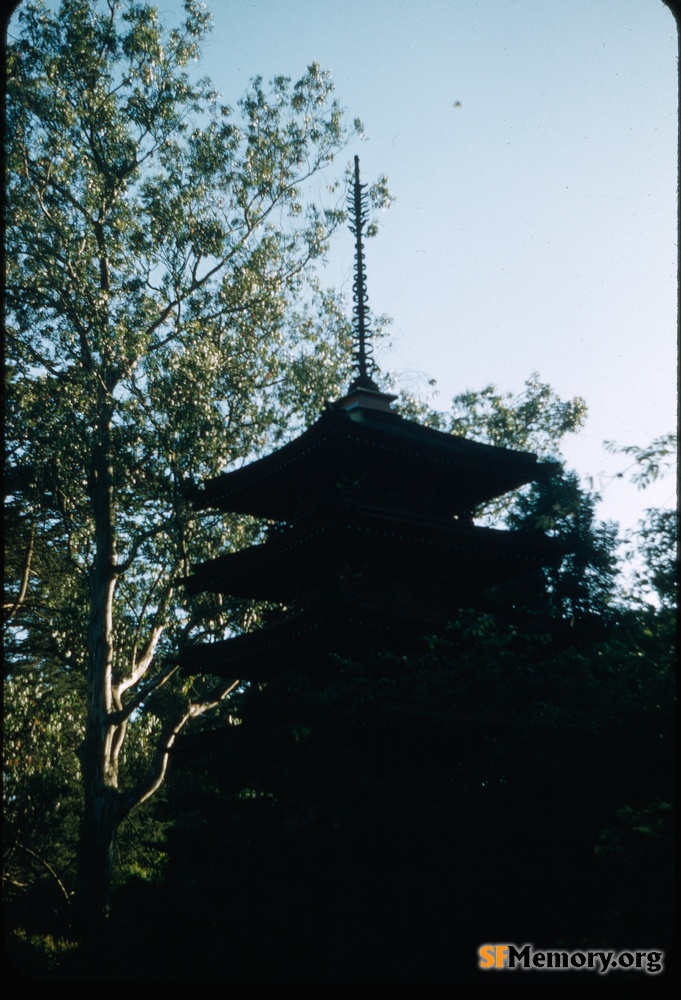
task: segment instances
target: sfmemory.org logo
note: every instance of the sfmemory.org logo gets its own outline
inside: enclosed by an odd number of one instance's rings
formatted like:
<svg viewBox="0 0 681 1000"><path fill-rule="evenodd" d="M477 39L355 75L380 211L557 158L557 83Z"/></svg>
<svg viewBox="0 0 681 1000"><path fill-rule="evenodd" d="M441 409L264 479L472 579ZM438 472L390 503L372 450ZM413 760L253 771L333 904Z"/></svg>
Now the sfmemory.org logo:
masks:
<svg viewBox="0 0 681 1000"><path fill-rule="evenodd" d="M624 951L617 953L611 951L551 950L538 950L528 943L520 947L510 944L486 944L479 947L478 952L480 970L511 970L519 968L530 970L574 970L594 971L604 974L614 969L640 971L650 974L657 974L663 970L664 951Z"/></svg>

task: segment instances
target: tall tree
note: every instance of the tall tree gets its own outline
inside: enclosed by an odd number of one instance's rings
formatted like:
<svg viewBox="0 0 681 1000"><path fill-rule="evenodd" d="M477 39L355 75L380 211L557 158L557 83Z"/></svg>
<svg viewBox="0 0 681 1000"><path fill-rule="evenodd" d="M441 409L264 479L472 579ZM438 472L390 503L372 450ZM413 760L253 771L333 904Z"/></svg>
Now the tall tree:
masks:
<svg viewBox="0 0 681 1000"><path fill-rule="evenodd" d="M510 528L557 538L565 544L566 553L559 567L545 568L518 590L518 598L532 601L543 614L575 621L596 616L608 617L614 597L615 580L617 573L617 524L599 522L596 518L597 494L590 493L581 487L576 472L561 472L549 480L535 484L526 492L519 494L514 500L506 521Z"/></svg>
<svg viewBox="0 0 681 1000"><path fill-rule="evenodd" d="M628 532L626 558L636 566L633 576L634 599L646 606L651 599L656 600L661 609L671 612L676 611L678 595L678 510L671 507L647 508L636 530ZM613 441L604 442L607 450L633 458L632 464L617 474L618 478L628 477L641 491L675 470L678 447L678 435L668 434L655 439L643 447L633 445L619 446Z"/></svg>
<svg viewBox="0 0 681 1000"><path fill-rule="evenodd" d="M453 398L451 415L447 428L453 433L483 441L496 446L532 451L544 460L559 459L562 440L566 434L578 431L586 421L587 405L580 396L564 402L549 385L541 381L538 372L533 372L526 380L522 391L515 396L510 392L502 392L491 384L476 392L466 391Z"/></svg>
<svg viewBox="0 0 681 1000"><path fill-rule="evenodd" d="M176 592L176 579L195 561L254 536L251 522L198 517L184 500L184 485L256 454L338 389L349 354L349 335L336 298L323 291L313 276L333 231L345 218L331 181L328 207L305 200L304 183L327 168L360 123L349 124L333 97L331 78L314 63L300 79L254 80L235 111L223 104L207 80L192 83L185 66L197 58L210 21L202 3L184 0L185 22L167 31L153 5L131 0L62 0L59 9L31 0L19 9L17 32L8 49L7 317L8 483L12 552L8 558L11 674L30 661L32 670L64 668L87 680L80 759L84 794L80 870L91 913L107 907L115 832L126 816L161 786L171 745L186 723L221 703L237 682L180 684L175 667L177 650L197 632L199 615ZM129 730L147 716L154 749L136 781L124 771L122 752ZM201 628L218 635L245 626L252 609L222 605ZM373 187L376 205L387 197L383 180Z"/></svg>

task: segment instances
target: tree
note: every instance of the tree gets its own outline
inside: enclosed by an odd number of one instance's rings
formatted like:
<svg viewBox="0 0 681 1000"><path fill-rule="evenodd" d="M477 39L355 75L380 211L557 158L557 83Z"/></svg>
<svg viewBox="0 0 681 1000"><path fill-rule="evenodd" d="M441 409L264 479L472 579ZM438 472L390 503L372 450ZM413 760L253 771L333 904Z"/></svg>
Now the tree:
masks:
<svg viewBox="0 0 681 1000"><path fill-rule="evenodd" d="M412 419L417 419L437 429L497 446L534 452L544 460L559 460L561 440L566 434L577 432L584 424L587 413L586 403L580 396L564 402L548 384L541 382L538 372L532 372L525 382L523 390L517 394L501 391L491 383L479 390L466 390L453 398L450 412L444 413L429 407L421 398L402 392L399 404L402 413ZM432 379L427 383L431 391L436 386L436 380Z"/></svg>
<svg viewBox="0 0 681 1000"><path fill-rule="evenodd" d="M538 373L533 371L526 380L522 392L515 394L501 391L492 383L477 391L468 390L454 397L450 411L446 413L434 410L423 401L402 392L398 406L405 417L418 420L436 429L502 448L533 452L544 461L561 462L561 443L566 434L578 432L586 420L587 408L585 401L579 396L569 400L562 400L550 385L542 382ZM508 494L488 502L475 513L491 524L505 519L515 503L517 494ZM430 380L430 387L434 386L436 381Z"/></svg>
<svg viewBox="0 0 681 1000"><path fill-rule="evenodd" d="M598 496L582 489L576 472L562 472L548 480L535 484L526 492L520 493L514 500L506 521L510 528L560 539L565 544L566 552L559 567L543 569L535 581L534 603L539 612L573 622L594 616L607 617L611 609L617 572L617 524L597 522L595 510ZM532 579L528 587L520 587L518 597L527 599L532 591Z"/></svg>
<svg viewBox="0 0 681 1000"><path fill-rule="evenodd" d="M177 956L176 976L192 946L204 957L199 975L212 982L221 978L221 941L232 943L232 975L237 982L447 981L470 978L470 955L488 932L491 912L500 925L515 923L523 940L543 939L546 947L561 949L584 946L622 950L633 939L655 950L671 946L674 850L670 816L674 781L674 655L671 643L644 619L620 611L615 628L604 630L526 628L490 614L461 614L448 634L430 639L407 654L366 649L356 660L320 660L299 674L290 670L244 693L235 726L180 741L166 806L178 819L171 830L166 875L160 887L141 887L128 904L128 920L145 911L158 945L139 957L152 963L147 978L168 971L167 952Z"/></svg>
<svg viewBox="0 0 681 1000"><path fill-rule="evenodd" d="M571 619L589 614L603 614L612 598L616 568L616 525L597 523L595 510L599 497L582 489L576 473L563 471L561 449L564 436L579 431L587 418L587 405L581 397L564 400L534 372L527 378L521 393L503 392L491 383L479 391L468 390L454 397L449 413L436 412L417 399L403 396L400 401L401 413L440 430L502 448L534 452L541 460L555 463L556 473L549 479L487 502L475 512L477 518L489 524L504 524L511 529L548 535L562 540L567 547L561 567L540 571L526 581L497 589L494 598L507 606L531 608L540 615Z"/></svg>
<svg viewBox="0 0 681 1000"><path fill-rule="evenodd" d="M634 582L639 600L648 601L651 594L655 595L661 607L672 612L676 610L678 603L678 511L664 508L650 508L646 510L646 517L640 521L637 534L638 554L643 560L643 566L635 572Z"/></svg>
<svg viewBox="0 0 681 1000"><path fill-rule="evenodd" d="M653 594L663 610L674 611L677 606L678 572L678 512L675 508L647 508L636 530L627 534L628 551L626 557L630 561L639 560L633 579L636 600L647 604ZM604 443L610 452L633 457L634 462L616 476L621 479L628 474L631 482L642 490L669 473L674 467L678 444L677 434L667 434L653 440L648 446L642 447L634 445L620 446L610 440Z"/></svg>
<svg viewBox="0 0 681 1000"><path fill-rule="evenodd" d="M618 951L634 940L654 950L672 947L675 639L668 610L613 601L615 526L596 522L596 498L568 471L519 495L505 516L510 529L547 533L565 540L570 550L563 567L524 591L516 581L487 612L459 611L450 630L405 651L366 649L355 659L321 657L298 674L292 669L244 692L233 726L180 741L167 807L180 818L171 831L166 876L157 893L142 889L129 903L129 913L148 912L160 944L145 950L149 979L166 958L169 937L180 955L193 943L207 957L201 973L210 982L221 973L210 961L226 938L234 944L233 976L239 981L470 981L470 955L489 930L490 912L500 925L513 923L524 940L543 939L549 948L599 947ZM173 915L161 928L151 916L159 912ZM534 618L516 613L522 602L536 614Z"/></svg>
<svg viewBox="0 0 681 1000"><path fill-rule="evenodd" d="M350 356L350 334L336 297L320 288L314 272L344 214L334 196L339 182L329 182L330 207L305 200L304 183L327 168L361 123L348 124L334 99L329 76L314 63L296 84L279 76L267 87L256 78L235 111L222 103L208 81L191 82L185 66L197 57L210 20L201 3L185 0L185 22L168 32L151 5L131 0L63 0L58 11L37 0L19 8L18 35L8 49L7 318L8 541L9 673L16 679L27 662L48 687L54 674L82 679L87 691L80 712L85 735L79 750L84 799L80 843L80 884L90 914L106 911L115 834L126 815L160 789L175 736L193 719L218 706L238 683L179 682L175 658L184 643L244 627L256 611L234 604L189 610L175 583L193 562L252 538L257 530L249 520L199 517L184 499L184 486L258 453L338 390ZM137 776L124 767L122 751L130 734L145 718L153 740ZM383 178L373 188L375 206L388 201Z"/></svg>
<svg viewBox="0 0 681 1000"><path fill-rule="evenodd" d="M515 396L509 392L501 392L492 384L477 392L464 392L454 397L448 429L453 433L480 440L495 446L535 452L542 460L560 459L560 444L565 434L577 432L584 424L587 413L586 403L580 396L567 401L561 400L549 385L541 382L538 373L533 372L526 381L523 391Z"/></svg>

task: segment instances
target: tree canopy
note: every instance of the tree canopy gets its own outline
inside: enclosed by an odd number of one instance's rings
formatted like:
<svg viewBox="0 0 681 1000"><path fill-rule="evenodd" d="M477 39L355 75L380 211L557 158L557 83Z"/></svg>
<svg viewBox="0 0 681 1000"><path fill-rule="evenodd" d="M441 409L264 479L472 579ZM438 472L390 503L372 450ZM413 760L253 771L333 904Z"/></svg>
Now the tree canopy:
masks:
<svg viewBox="0 0 681 1000"><path fill-rule="evenodd" d="M241 545L255 530L247 519L220 522L197 516L183 498L185 485L256 454L336 393L350 361L350 334L336 295L323 289L314 272L343 218L341 178L325 173L360 122L349 122L335 99L329 74L313 63L299 79L255 80L234 109L224 104L208 80L193 81L187 66L198 57L210 20L202 3L186 0L184 22L168 30L151 4L122 0L63 0L59 8L29 1L18 12L17 35L8 47L6 256L8 515L11 555L8 560L9 671L19 672L28 655L34 669L60 669L87 680L86 739L78 751L84 776L86 826L84 843L99 843L100 857L87 863L101 870L120 819L157 788L165 771L168 747L183 724L220 701L228 689L182 684L175 678L174 656L197 629L239 629L249 613L243 606L217 606L206 624L178 598L175 579L215 549ZM134 781L119 766L127 735L147 717L157 748ZM327 178L327 205L307 196L305 183L317 173ZM373 185L375 205L387 200L384 178Z"/></svg>
<svg viewBox="0 0 681 1000"><path fill-rule="evenodd" d="M493 615L460 614L446 638L427 637L411 662L373 650L362 663L339 663L334 682L286 675L263 689L178 675L177 656L186 644L237 633L259 621L262 606L225 597L185 597L176 582L193 564L260 539L263 528L248 518L196 512L186 500L185 487L256 457L291 435L345 385L351 367L351 332L339 296L323 287L319 272L331 237L344 220L342 179L333 163L361 123L348 120L335 100L330 75L313 63L297 81L255 79L234 108L188 71L210 26L203 4L185 0L183 23L168 28L153 5L135 0L31 0L21 5L8 52L6 258L6 572L5 889L18 924L32 907L34 929L51 930L53 913L70 911L77 883L87 917L106 911L114 863L144 880L159 875L163 831L185 810L171 835L173 869L165 896L144 895L150 910L176 893L199 910L231 876L244 895L263 885L272 904L271 933L286 929L296 866L313 856L312 875L293 913L314 906L324 864L335 859L335 883L342 903L327 932L350 933L356 889L368 907L362 924L370 942L386 891L407 954L404 906L422 913L432 888L445 912L463 876L487 906L442 833L418 817L440 810L463 819L456 849L486 861L479 820L516 821L512 796L535 809L532 765L545 745L554 749L544 786L557 788L573 762L590 798L579 841L626 865L635 828L666 823L674 571L668 548L675 526L665 512L653 512L640 537L641 583L657 588L661 606L614 607L615 528L597 523L594 500L570 473L478 512L515 530L548 532L566 540L572 553L561 569L515 591L511 605L531 609L537 629L523 632ZM534 374L517 397L490 386L457 396L448 415L403 397L401 411L446 431L560 460L560 438L579 429L586 414L582 399L563 401ZM227 728L224 757L182 776L152 817L144 807L161 789L178 735L210 712ZM417 836L400 836L385 863L380 829L362 854L375 791L384 823L394 791L413 808ZM665 438L646 449L628 448L642 485L661 472L672 442ZM266 913L231 910L227 923L252 951ZM612 762L620 751L634 765L631 724L642 739L643 760L630 784ZM573 627L591 615L608 624L598 642ZM263 857L273 845L287 870L258 875ZM555 816L544 858L570 811L554 796ZM374 209L390 202L384 177L370 186ZM126 841L124 822L137 807L143 833ZM225 828L207 829L226 797L231 811ZM241 874L226 869L243 845L248 862ZM392 878L415 855L424 861L399 882ZM208 851L181 851L197 831ZM201 924L217 954L222 935ZM645 760L657 775L649 800ZM367 753L368 734L378 737L378 753ZM607 802L597 801L600 781L609 788ZM590 784L590 751L600 763ZM449 962L449 939L437 957ZM80 835L77 878L73 846Z"/></svg>

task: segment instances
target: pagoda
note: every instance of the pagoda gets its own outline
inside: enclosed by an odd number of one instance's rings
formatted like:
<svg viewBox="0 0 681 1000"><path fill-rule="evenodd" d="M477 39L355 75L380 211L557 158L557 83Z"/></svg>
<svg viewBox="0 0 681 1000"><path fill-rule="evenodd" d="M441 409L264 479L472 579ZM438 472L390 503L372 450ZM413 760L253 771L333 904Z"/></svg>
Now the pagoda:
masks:
<svg viewBox="0 0 681 1000"><path fill-rule="evenodd" d="M375 383L363 242L369 207L356 156L354 186L348 199L356 248L353 293L354 378L343 398L329 403L308 430L275 452L238 469L207 480L189 493L196 508L253 515L271 522L265 542L197 564L183 582L189 594L214 593L278 603L283 608L277 620L250 633L186 649L180 662L185 673L205 673L248 680L264 680L289 667L313 669L328 652L353 652L369 646L408 648L414 638L440 631L464 608L484 608L490 588L511 583L545 566L558 564L564 552L555 540L476 525L472 515L480 505L555 472L555 463L540 463L535 455L479 443L423 426L400 416L392 407L396 397L381 390Z"/></svg>

